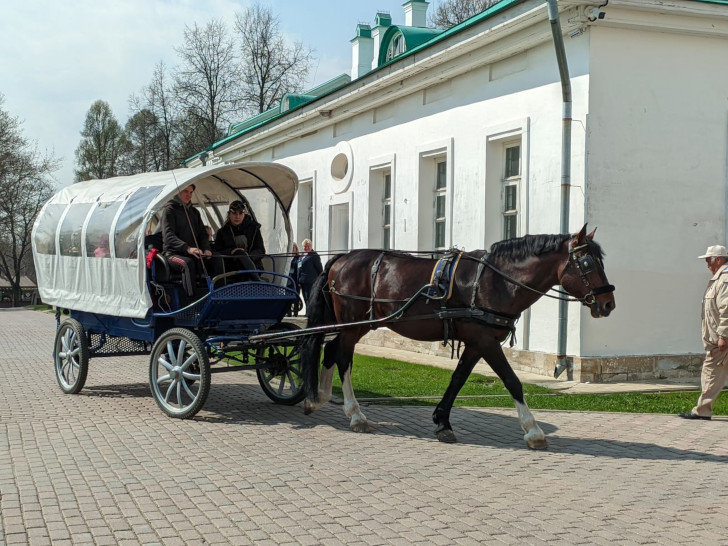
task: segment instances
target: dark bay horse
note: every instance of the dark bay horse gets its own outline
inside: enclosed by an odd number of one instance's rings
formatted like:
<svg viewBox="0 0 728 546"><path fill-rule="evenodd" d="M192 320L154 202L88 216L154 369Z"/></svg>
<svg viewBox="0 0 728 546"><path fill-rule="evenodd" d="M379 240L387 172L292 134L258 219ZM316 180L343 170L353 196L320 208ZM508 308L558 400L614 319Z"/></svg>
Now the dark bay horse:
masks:
<svg viewBox="0 0 728 546"><path fill-rule="evenodd" d="M482 357L500 378L513 398L527 446L544 450L548 443L524 400L521 383L505 357L501 345L515 329L515 318L558 283L568 295L589 307L593 317L607 317L615 307L613 290L604 273L602 249L593 239L594 232L586 235L586 224L577 235L530 235L493 244L490 253L479 251L458 254L450 283L439 287L451 293L449 297L429 288L437 260L417 257L401 252L373 250L356 250L331 258L314 286L308 306L308 328L336 324L346 324L324 348L323 368L319 375L321 350L326 333L316 333L305 337L301 355L307 392L304 410L307 415L331 399L334 364L338 367L344 398L344 411L354 432L369 432L370 428L355 397L351 382L352 359L356 343L373 327L385 325L402 336L421 341L458 340L465 346L445 394L433 413L436 437L443 442L456 442L449 418L456 397L478 361ZM551 297L569 297L564 294Z"/></svg>

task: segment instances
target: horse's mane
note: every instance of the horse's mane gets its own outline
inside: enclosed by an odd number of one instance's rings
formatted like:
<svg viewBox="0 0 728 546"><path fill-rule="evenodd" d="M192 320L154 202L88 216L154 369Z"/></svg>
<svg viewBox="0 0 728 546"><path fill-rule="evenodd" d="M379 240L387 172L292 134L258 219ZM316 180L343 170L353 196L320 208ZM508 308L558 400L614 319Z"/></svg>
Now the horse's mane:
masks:
<svg viewBox="0 0 728 546"><path fill-rule="evenodd" d="M537 256L548 253L559 251L565 241L572 237L572 235L566 234L561 234L545 235L541 234L539 235L527 235L522 237L504 240L493 244L490 251L492 256L515 260L522 260L532 256ZM597 259L602 260L604 255L600 245L590 238L586 238L589 249L592 255Z"/></svg>

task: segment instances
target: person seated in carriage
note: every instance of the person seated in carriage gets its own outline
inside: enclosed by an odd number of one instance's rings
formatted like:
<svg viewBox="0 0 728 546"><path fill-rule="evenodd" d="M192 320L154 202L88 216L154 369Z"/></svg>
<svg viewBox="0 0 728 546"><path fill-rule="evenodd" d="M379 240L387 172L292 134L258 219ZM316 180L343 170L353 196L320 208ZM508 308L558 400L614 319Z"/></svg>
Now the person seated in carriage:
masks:
<svg viewBox="0 0 728 546"><path fill-rule="evenodd" d="M183 289L188 297L193 297L197 278L199 274L205 272L211 277L218 273L220 266L213 259L208 235L200 213L191 203L195 187L193 183L178 192L179 193L165 205L162 217L162 229L163 251L171 266L181 272Z"/></svg>
<svg viewBox="0 0 728 546"><path fill-rule="evenodd" d="M235 257L225 259L225 270L229 271L240 270L263 270L262 257L266 254L266 250L260 229L261 225L253 219L244 203L239 200L234 200L229 206L226 220L215 236L214 249L221 254ZM251 280L256 281L261 280L257 273L249 273L245 275Z"/></svg>

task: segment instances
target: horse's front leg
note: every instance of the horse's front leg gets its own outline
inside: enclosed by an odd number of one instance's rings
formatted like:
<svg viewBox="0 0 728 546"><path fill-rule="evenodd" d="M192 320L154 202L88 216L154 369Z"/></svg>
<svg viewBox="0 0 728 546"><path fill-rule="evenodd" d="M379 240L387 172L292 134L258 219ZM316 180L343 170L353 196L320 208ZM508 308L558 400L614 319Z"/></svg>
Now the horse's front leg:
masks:
<svg viewBox="0 0 728 546"><path fill-rule="evenodd" d="M522 384L508 362L499 344L497 344L490 348L486 351L484 358L502 381L514 400L518 415L520 425L525 433L524 438L529 448L534 449L547 449L548 443L542 430L541 430L526 403L523 396Z"/></svg>
<svg viewBox="0 0 728 546"><path fill-rule="evenodd" d="M439 441L447 443L456 443L457 439L453 431L449 420L451 409L458 394L480 357L480 354L467 346L466 347L452 375L447 389L442 399L438 404L433 413L432 419L436 426L434 433Z"/></svg>

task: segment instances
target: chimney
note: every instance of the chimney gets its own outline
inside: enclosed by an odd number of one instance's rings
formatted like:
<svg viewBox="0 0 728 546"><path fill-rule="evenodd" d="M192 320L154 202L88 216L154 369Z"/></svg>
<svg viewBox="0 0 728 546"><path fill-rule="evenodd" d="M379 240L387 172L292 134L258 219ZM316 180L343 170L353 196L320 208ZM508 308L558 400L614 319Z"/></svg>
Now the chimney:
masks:
<svg viewBox="0 0 728 546"><path fill-rule="evenodd" d="M403 4L405 15L405 26L414 27L419 27L423 28L427 26L426 17L429 2L422 0L409 0Z"/></svg>
<svg viewBox="0 0 728 546"><path fill-rule="evenodd" d="M356 36L351 40L352 46L352 56L351 79L354 80L364 75L372 69L372 65L374 45L371 28L368 24L360 24L357 25Z"/></svg>
<svg viewBox="0 0 728 546"><path fill-rule="evenodd" d="M382 37L386 31L391 25L391 17L388 13L382 12L376 13L375 22L375 26L371 34L373 41L373 49L371 67L372 70L378 68L378 63L379 51Z"/></svg>

